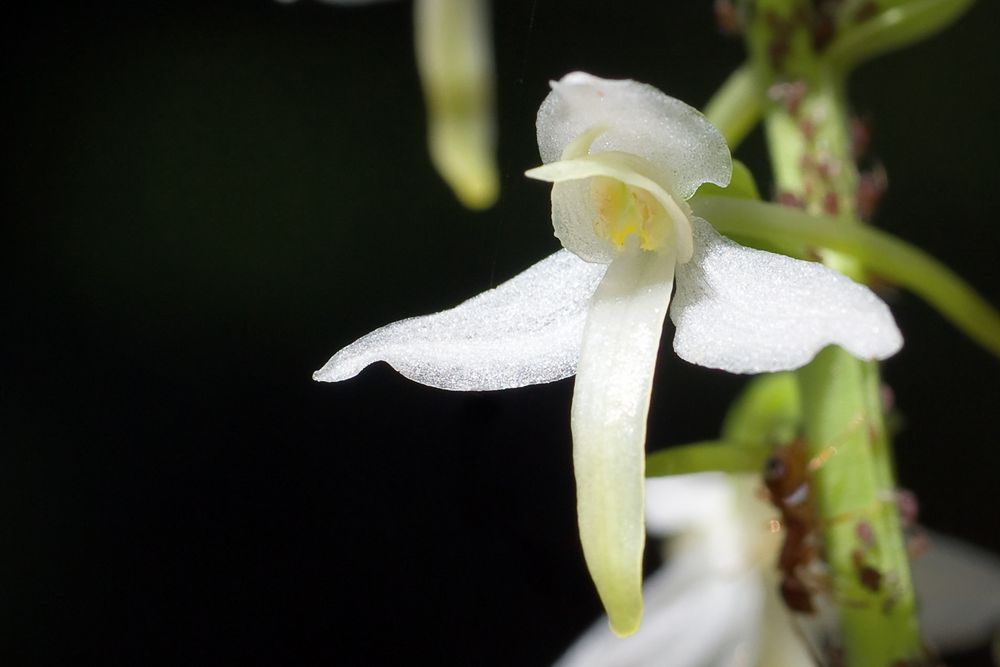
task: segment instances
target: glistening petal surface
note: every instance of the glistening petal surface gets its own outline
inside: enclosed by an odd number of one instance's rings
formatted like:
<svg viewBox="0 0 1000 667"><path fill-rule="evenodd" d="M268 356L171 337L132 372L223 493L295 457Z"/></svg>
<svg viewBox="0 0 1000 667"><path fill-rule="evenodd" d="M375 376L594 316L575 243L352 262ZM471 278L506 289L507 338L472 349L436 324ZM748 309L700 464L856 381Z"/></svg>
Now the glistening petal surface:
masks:
<svg viewBox="0 0 1000 667"><path fill-rule="evenodd" d="M903 340L887 306L871 290L821 265L744 247L719 235L707 222L695 216L692 221L696 249L691 261L677 267L677 288L670 315L677 328L673 346L678 355L691 363L736 373L754 373L788 370L804 366L823 347L836 343L860 359L885 359L899 350Z"/></svg>
<svg viewBox="0 0 1000 667"><path fill-rule="evenodd" d="M575 373L590 298L604 274L607 266L587 263L565 250L560 250L510 280L451 309L435 314L398 321L376 330L338 352L313 376L315 380L333 382L349 379L374 362L385 361L406 377L426 385L449 390L495 390L555 381Z"/></svg>
<svg viewBox="0 0 1000 667"><path fill-rule="evenodd" d="M552 90L539 109L536 127L540 154L545 163L560 160L565 147L578 136L595 127L607 128L592 144L590 154L617 151L637 155L650 161L668 177L671 193L682 199L688 199L702 183L709 182L725 187L731 178L731 156L725 140L716 128L697 110L649 85L630 80L608 80L575 71L552 83Z"/></svg>
<svg viewBox="0 0 1000 667"><path fill-rule="evenodd" d="M643 520L644 484L644 451L647 415L657 352L672 286L674 260L671 254L644 252L633 246L612 262L593 299L586 326L575 385L571 416L580 536L587 565L616 634L627 635L638 629L642 614L641 579L645 533Z"/></svg>

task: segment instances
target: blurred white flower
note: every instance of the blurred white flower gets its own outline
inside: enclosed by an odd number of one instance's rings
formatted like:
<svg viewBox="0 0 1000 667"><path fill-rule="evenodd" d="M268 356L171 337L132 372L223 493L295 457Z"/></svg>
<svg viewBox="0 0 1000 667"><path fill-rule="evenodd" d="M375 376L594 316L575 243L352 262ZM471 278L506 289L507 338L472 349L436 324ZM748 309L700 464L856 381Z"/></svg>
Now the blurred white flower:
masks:
<svg viewBox="0 0 1000 667"><path fill-rule="evenodd" d="M814 662L794 629L790 615L780 598L775 563L781 536L766 529L775 511L754 492L760 481L750 476L729 478L720 472L649 479L647 483L647 525L652 535L673 535L666 565L648 579L644 587L647 612L643 625L634 636L619 640L608 633L604 621L596 622L560 659L556 667L813 667Z"/></svg>
<svg viewBox="0 0 1000 667"><path fill-rule="evenodd" d="M494 390L555 381L576 374L572 419L580 533L587 564L616 634L625 635L637 630L642 615L641 566L645 535L643 516L645 428L656 358L676 274L677 286L670 312L676 327L674 351L692 363L742 374L798 368L828 344L839 344L860 358L884 358L898 351L902 340L887 307L870 290L823 266L744 247L720 236L706 221L694 216L686 202L704 182L726 186L731 176L731 158L723 137L698 111L648 85L632 81L611 81L576 72L556 83L538 112L538 144L545 165L527 172L530 177L552 181L552 221L564 248L511 280L448 311L393 323L370 333L337 353L313 378L323 381L345 381L375 361L385 360L405 376L431 386L453 390Z"/></svg>
<svg viewBox="0 0 1000 667"><path fill-rule="evenodd" d="M606 621L598 621L571 646L554 667L813 667L816 663L804 642L822 643L811 635L820 625L793 618L780 595L776 561L784 533L768 530L770 521L779 517L775 509L761 498L759 477L706 473L648 479L647 485L647 525L651 535L671 535L665 566L648 578L644 587L647 611L643 625L633 637L618 639L606 632ZM1000 623L1000 562L992 555L943 535L933 534L928 551L911 563L924 637L930 647L941 652L964 650L987 642Z"/></svg>
<svg viewBox="0 0 1000 667"><path fill-rule="evenodd" d="M994 555L972 545L933 531L929 536L929 548L911 564L912 576L918 597L920 621L924 637L931 647L944 653L964 650L987 643L992 636L1000 636L1000 560Z"/></svg>

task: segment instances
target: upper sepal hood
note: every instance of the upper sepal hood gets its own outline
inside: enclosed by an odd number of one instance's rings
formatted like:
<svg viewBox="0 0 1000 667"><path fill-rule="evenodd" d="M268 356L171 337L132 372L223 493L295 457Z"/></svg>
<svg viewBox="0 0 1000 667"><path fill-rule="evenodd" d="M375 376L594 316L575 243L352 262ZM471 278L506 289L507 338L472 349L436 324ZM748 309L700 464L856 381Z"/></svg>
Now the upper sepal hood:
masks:
<svg viewBox="0 0 1000 667"><path fill-rule="evenodd" d="M650 162L666 176L671 194L683 200L690 198L701 184L708 182L724 187L729 183L732 171L731 155L724 137L699 111L649 85L631 80L607 80L582 72L573 72L551 83L552 90L542 103L537 116L536 127L540 154L544 163L560 160L566 147L575 139L593 128L603 128L603 132L590 147L590 153L617 152L639 156Z"/></svg>

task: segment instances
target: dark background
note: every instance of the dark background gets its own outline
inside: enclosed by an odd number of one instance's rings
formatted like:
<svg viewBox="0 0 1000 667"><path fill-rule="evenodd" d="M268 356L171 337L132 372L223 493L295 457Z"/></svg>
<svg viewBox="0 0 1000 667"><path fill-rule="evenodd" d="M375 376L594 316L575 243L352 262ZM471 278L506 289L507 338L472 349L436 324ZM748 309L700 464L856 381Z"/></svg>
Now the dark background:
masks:
<svg viewBox="0 0 1000 667"><path fill-rule="evenodd" d="M538 162L532 122L549 80L575 69L645 81L700 106L742 57L741 45L717 34L708 3L500 1L495 8L503 189L500 205L478 216L461 209L428 164L408 2L343 10L306 1L288 6L245 0L229 2L32 3L7 10L2 71L8 99L4 159L3 361L0 410L0 659L6 664L401 664L420 657L442 665L546 665L600 612L576 538L568 418L572 381L493 394L452 394L412 384L380 364L343 385L316 385L309 375L340 347L382 323L452 305L516 273L558 247L548 221L548 188L520 175ZM866 66L853 81L852 101L875 122L874 150L887 167L892 185L879 219L886 228L932 251L1000 305L1000 210L995 163L1000 140L995 37L1000 5L984 0L947 33ZM900 292L892 301L907 347L885 367L907 425L897 442L901 483L918 491L926 524L1000 552L996 523L998 363L913 296ZM668 330L651 412L649 441L654 448L713 436L725 407L744 379L687 365L669 353ZM768 183L761 139L757 135L738 154Z"/></svg>

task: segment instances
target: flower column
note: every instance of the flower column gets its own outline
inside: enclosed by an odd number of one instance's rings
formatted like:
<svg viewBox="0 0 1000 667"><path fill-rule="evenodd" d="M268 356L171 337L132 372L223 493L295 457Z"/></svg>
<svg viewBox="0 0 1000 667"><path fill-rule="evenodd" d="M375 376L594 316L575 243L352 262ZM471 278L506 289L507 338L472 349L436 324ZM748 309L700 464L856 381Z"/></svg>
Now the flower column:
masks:
<svg viewBox="0 0 1000 667"><path fill-rule="evenodd" d="M906 552L895 500L895 482L879 396L879 371L876 363L859 361L840 348L829 347L797 373L802 393L805 438L811 455L812 487L820 517L824 559L829 569L830 596L838 610L844 665L883 667L922 662L926 657L920 638ZM856 224L858 171L853 159L844 89L846 74L825 62L823 51L843 22L861 18L820 14L815 3L798 0L760 0L751 4L746 36L756 79L767 93L764 121L779 202L802 208L810 213L843 216L843 224ZM820 254L824 263L863 283L861 267L848 257L827 251Z"/></svg>

